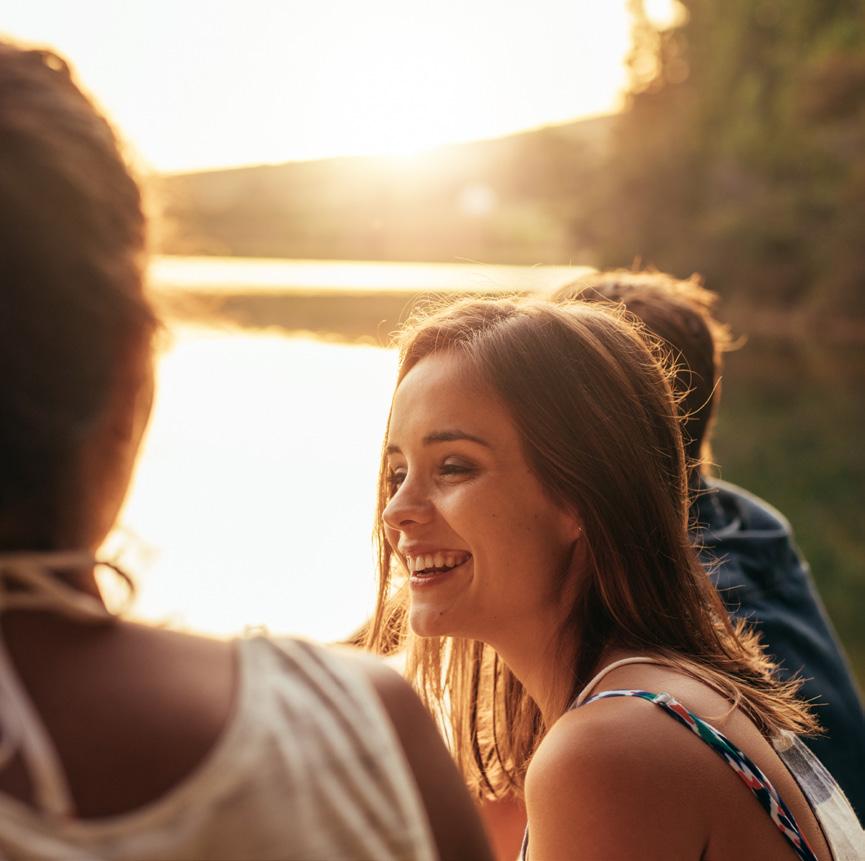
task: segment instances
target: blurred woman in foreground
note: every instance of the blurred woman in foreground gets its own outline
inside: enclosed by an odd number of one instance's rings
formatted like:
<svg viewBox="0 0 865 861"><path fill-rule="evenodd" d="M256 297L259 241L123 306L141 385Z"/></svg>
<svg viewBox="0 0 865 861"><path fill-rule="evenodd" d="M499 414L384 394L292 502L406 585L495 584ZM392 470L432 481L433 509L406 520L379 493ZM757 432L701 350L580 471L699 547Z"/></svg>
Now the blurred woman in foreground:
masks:
<svg viewBox="0 0 865 861"><path fill-rule="evenodd" d="M608 311L585 306L565 309L541 302L500 300L461 302L421 320L406 330L380 475L380 590L376 613L367 631L367 646L384 654L407 646L409 676L449 731L454 753L477 797L525 796L529 822L524 854L533 859L820 859L857 857L851 841L860 833L854 816L817 760L807 760L808 797L782 760L809 755L794 734L816 730L814 719L794 695L796 686L779 684L751 635L734 629L688 542L687 474L668 374L637 331Z"/></svg>
<svg viewBox="0 0 865 861"><path fill-rule="evenodd" d="M487 858L487 850L467 793L423 708L402 680L368 658L336 654L304 642L257 637L228 643L130 623L111 616L95 580L96 552L113 523L125 495L153 395L151 342L158 323L141 289L145 228L139 191L120 155L112 130L77 88L61 58L0 43L0 626L0 855L10 858L201 859L380 859Z"/></svg>

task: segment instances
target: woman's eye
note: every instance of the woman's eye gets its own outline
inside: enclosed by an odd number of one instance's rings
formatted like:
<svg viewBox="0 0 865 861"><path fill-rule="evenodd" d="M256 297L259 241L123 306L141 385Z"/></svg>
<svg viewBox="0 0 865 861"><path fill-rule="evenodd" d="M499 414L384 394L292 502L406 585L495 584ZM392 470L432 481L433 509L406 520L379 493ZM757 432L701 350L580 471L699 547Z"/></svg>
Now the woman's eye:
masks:
<svg viewBox="0 0 865 861"><path fill-rule="evenodd" d="M440 475L448 477L450 476L455 477L470 475L474 472L474 467L468 464L457 462L444 462L440 468Z"/></svg>
<svg viewBox="0 0 865 861"><path fill-rule="evenodd" d="M447 461L438 466L438 477L445 479L458 480L474 474L476 470L474 466L463 462ZM389 495L394 496L406 479L408 471L406 467L398 467L389 470L386 480Z"/></svg>
<svg viewBox="0 0 865 861"><path fill-rule="evenodd" d="M391 495L393 495L399 488L405 479L406 473L405 469L393 469L388 472L387 479L387 484Z"/></svg>

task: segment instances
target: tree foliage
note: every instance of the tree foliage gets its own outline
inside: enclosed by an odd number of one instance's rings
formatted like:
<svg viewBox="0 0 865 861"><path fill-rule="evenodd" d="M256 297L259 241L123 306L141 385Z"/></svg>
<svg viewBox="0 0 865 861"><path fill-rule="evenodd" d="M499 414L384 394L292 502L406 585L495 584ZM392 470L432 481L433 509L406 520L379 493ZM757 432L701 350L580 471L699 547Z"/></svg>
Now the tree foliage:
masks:
<svg viewBox="0 0 865 861"><path fill-rule="evenodd" d="M865 315L865 1L856 0L680 0L681 22L663 30L651 24L641 0L630 0L634 30L629 103L619 121L603 180L590 190L591 201L574 216L574 234L581 243L598 249L604 265L629 265L635 258L676 273L704 272L713 288L765 305L794 304L813 311Z"/></svg>

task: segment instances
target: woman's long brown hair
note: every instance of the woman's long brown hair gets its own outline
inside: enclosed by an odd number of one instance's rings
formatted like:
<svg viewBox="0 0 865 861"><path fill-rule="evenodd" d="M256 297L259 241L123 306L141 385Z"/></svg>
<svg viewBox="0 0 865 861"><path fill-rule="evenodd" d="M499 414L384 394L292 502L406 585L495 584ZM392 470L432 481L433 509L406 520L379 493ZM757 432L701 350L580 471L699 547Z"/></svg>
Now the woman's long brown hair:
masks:
<svg viewBox="0 0 865 861"><path fill-rule="evenodd" d="M459 300L411 322L403 332L398 380L427 355L452 352L506 404L522 439L527 459L551 499L581 516L587 547L585 572L558 642L577 657L562 685L562 710L594 673L603 650L610 646L652 654L717 686L769 736L785 728L798 732L816 732L816 724L805 706L795 699L796 685L777 681L753 634L741 627L734 628L688 539L687 476L676 404L669 384L673 370L634 325L609 310L585 305L563 307L527 299ZM388 500L387 463L382 457L378 511L379 590L376 611L366 631L366 647L383 654L407 649L407 673L430 709L439 716L464 775L477 794L492 797L521 792L527 763L546 729L537 706L491 647L476 641L447 637L418 638L407 628L407 584L385 536L380 516Z"/></svg>

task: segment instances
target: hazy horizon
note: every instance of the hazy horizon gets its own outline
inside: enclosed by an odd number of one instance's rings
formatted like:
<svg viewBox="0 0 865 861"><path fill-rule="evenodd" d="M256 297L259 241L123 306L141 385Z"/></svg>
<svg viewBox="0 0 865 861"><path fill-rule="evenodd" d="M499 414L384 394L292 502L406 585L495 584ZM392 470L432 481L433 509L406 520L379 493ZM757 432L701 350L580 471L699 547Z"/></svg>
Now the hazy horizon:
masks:
<svg viewBox="0 0 865 861"><path fill-rule="evenodd" d="M426 157L447 149L466 145L491 143L513 137L566 127L579 123L610 118L618 114L620 110L610 110L532 126L499 133L462 139L456 139L422 148L408 153L398 154L383 152L367 152L287 158L270 161L257 161L188 168L154 171L156 176L168 178L178 176L213 173L263 167L278 167L284 165L298 165L355 159L384 159L401 163L410 168L415 161L421 161Z"/></svg>

